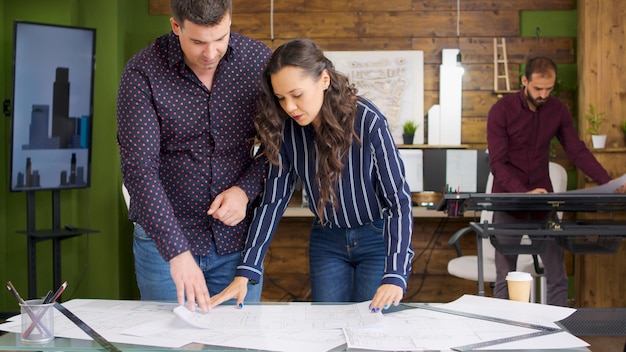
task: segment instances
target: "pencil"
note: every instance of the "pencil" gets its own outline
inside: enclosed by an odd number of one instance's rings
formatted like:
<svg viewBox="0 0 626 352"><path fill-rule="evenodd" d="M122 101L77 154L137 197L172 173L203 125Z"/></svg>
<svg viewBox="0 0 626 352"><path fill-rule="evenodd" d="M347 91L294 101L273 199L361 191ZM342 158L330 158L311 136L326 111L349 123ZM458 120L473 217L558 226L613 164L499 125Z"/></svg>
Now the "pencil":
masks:
<svg viewBox="0 0 626 352"><path fill-rule="evenodd" d="M51 294L47 295L43 302L43 304L48 304L56 302L67 286L67 281L65 281L57 290L54 294L54 295ZM31 332L34 327L32 323L27 329L25 332L26 336L27 335ZM47 311L43 310L37 316L37 320L39 321Z"/></svg>
<svg viewBox="0 0 626 352"><path fill-rule="evenodd" d="M67 285L67 281L65 281L57 290L52 297L52 299L48 301L43 302L45 303L54 303L61 295L64 291L68 284Z"/></svg>
<svg viewBox="0 0 626 352"><path fill-rule="evenodd" d="M27 304L22 298L17 291L10 280L7 283L7 288L11 294L15 297L18 302L19 303L24 306L27 313L30 317L32 321L31 327L27 330L26 334L31 333L33 324L38 330L41 334L47 336L51 335L49 330L44 326L42 326L40 321L41 317L37 318Z"/></svg>

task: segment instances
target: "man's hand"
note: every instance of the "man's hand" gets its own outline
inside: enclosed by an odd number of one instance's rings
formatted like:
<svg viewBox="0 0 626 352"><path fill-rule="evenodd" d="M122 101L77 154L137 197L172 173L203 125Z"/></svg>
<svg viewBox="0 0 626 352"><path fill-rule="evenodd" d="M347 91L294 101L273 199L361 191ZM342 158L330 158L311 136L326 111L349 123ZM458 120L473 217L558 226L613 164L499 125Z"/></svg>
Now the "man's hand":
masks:
<svg viewBox="0 0 626 352"><path fill-rule="evenodd" d="M237 307L242 308L245 297L247 293L247 285L249 280L246 277L236 276L229 286L228 286L221 292L213 297L211 301L211 309L222 303L233 298L237 298Z"/></svg>
<svg viewBox="0 0 626 352"><path fill-rule="evenodd" d="M382 284L377 290L370 306L370 310L373 312L378 312L389 307L398 305L403 297L403 289L398 286L390 284Z"/></svg>
<svg viewBox="0 0 626 352"><path fill-rule="evenodd" d="M615 189L614 193L617 193L626 194L626 183L625 183L619 187L616 189Z"/></svg>
<svg viewBox="0 0 626 352"><path fill-rule="evenodd" d="M195 311L196 301L200 309L204 312L208 312L210 305L210 295L206 283L204 275L190 252L186 251L178 255L170 260L170 269L171 275L176 287L178 303L183 306L186 295L189 311Z"/></svg>
<svg viewBox="0 0 626 352"><path fill-rule="evenodd" d="M527 192L525 193L530 194L545 194L549 192L544 188L537 188Z"/></svg>
<svg viewBox="0 0 626 352"><path fill-rule="evenodd" d="M207 212L207 214L229 226L235 226L245 218L247 206L249 200L245 192L240 187L234 186L216 196Z"/></svg>

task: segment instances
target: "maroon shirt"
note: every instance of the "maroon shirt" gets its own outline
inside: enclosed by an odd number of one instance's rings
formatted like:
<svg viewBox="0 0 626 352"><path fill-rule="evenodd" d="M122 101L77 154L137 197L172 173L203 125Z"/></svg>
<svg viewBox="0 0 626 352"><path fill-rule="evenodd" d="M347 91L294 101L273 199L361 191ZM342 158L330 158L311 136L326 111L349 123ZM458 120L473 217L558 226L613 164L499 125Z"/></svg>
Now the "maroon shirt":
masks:
<svg viewBox="0 0 626 352"><path fill-rule="evenodd" d="M261 72L272 51L263 43L231 32L227 53L217 67L210 91L185 64L178 37L171 33L156 39L154 43L136 55L127 63L120 82L117 105L118 141L124 182L131 197L129 219L141 225L154 240L158 250L166 261L189 249L194 255L206 255L213 239L219 254L231 253L243 249L252 212L250 207L246 218L236 226L228 226L205 214L216 195L233 186L238 186L245 191L250 201L249 207L262 191L262 182L266 174L265 158L251 158L251 149L256 132L253 124Z"/></svg>
<svg viewBox="0 0 626 352"><path fill-rule="evenodd" d="M524 193L537 188L544 188L549 191L553 191L549 175L549 153L551 139L556 136L563 147L569 159L584 173L599 184L607 183L612 179L579 138L567 107L557 98L549 97L543 106L531 112L522 88L518 93L506 95L497 101L489 111L487 125L487 138L491 169L494 176L493 193Z"/></svg>

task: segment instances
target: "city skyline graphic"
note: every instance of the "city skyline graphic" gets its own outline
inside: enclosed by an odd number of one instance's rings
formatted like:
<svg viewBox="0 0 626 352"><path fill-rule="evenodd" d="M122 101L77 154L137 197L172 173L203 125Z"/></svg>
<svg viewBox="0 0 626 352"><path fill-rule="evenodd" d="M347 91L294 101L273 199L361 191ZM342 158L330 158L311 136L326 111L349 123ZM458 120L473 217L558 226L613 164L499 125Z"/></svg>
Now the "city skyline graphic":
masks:
<svg viewBox="0 0 626 352"><path fill-rule="evenodd" d="M45 104L33 104L28 131L28 142L21 145L22 150L28 150L32 151L41 150L67 149L67 157L63 163L62 170L58 171L58 188L87 186L85 170L85 165L78 165L76 153L69 149L86 149L89 145L89 116L69 117L70 95L69 68L63 67L56 67L55 80L53 84L52 103L52 113L50 117L50 106ZM26 157L23 166L23 171L18 171L16 179L14 189L37 189L42 187L40 170L37 165L37 160L33 160L33 157Z"/></svg>

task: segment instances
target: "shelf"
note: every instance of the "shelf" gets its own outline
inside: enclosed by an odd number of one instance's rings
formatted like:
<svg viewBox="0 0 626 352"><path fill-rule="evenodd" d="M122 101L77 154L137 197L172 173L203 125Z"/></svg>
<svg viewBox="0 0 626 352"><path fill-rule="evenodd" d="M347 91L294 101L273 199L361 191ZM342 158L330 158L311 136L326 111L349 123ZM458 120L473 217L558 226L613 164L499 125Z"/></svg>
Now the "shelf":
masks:
<svg viewBox="0 0 626 352"><path fill-rule="evenodd" d="M28 236L39 239L63 238L72 237L84 234L97 233L97 230L85 229L77 228L72 230L64 229L51 229L28 231L25 230L19 231L16 232L20 234L25 234Z"/></svg>
<svg viewBox="0 0 626 352"><path fill-rule="evenodd" d="M596 149L592 148L588 149L593 153L626 153L626 147L608 147L606 148Z"/></svg>

